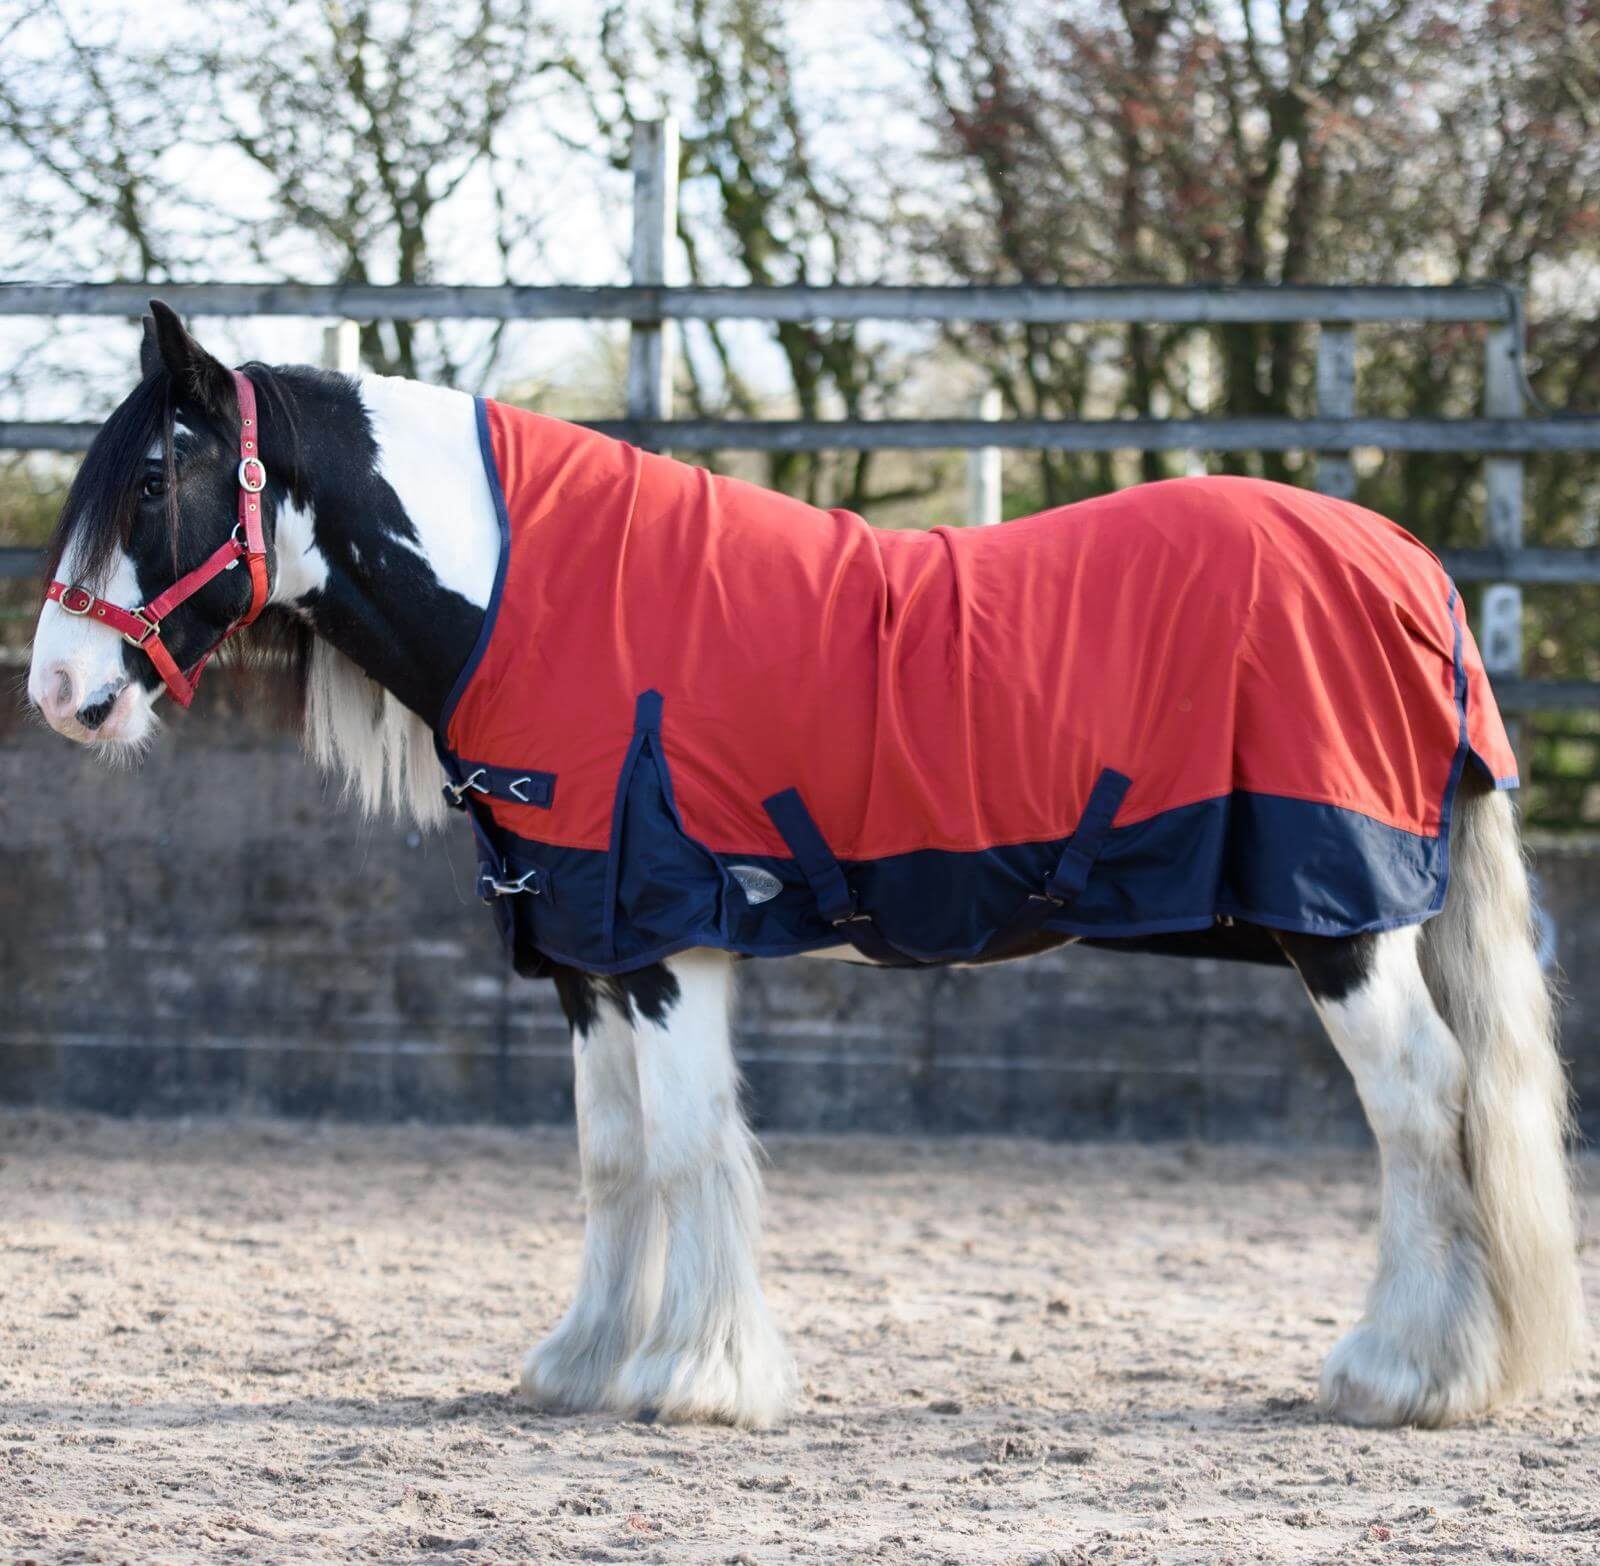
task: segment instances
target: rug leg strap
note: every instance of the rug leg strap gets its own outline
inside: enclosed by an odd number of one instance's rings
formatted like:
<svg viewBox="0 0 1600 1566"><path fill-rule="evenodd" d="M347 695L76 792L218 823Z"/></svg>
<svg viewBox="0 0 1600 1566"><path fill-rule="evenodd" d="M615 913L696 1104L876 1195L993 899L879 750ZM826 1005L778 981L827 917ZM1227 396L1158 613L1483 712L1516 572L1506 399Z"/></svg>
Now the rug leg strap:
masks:
<svg viewBox="0 0 1600 1566"><path fill-rule="evenodd" d="M796 789L790 788L763 800L763 805L811 889L822 917L839 931L840 937L874 961L902 967L915 961L894 947L879 931L870 914L860 909L841 867Z"/></svg>
<svg viewBox="0 0 1600 1566"><path fill-rule="evenodd" d="M1108 768L1099 772L1076 828L1040 892L1032 893L1012 920L989 943L985 955L998 955L1021 946L1082 894L1092 870L1109 837L1114 818L1132 783L1124 774Z"/></svg>

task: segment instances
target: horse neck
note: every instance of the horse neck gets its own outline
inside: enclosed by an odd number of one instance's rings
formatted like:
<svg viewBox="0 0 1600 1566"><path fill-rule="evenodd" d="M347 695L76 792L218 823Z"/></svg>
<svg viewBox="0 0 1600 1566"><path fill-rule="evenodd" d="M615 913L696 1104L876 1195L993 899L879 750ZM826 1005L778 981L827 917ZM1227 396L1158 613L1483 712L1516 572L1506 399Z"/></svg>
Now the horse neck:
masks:
<svg viewBox="0 0 1600 1566"><path fill-rule="evenodd" d="M477 640L495 580L501 537L480 454L474 400L465 394L397 379L319 376L296 387L304 505L286 498L277 510L275 602L308 620L316 634L431 727L437 724L455 680Z"/></svg>

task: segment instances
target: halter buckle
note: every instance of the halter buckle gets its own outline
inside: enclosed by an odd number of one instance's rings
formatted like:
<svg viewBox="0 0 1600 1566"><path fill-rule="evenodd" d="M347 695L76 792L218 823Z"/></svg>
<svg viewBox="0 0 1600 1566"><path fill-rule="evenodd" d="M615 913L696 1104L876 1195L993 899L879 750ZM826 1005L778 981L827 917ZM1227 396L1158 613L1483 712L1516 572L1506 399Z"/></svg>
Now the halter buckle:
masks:
<svg viewBox="0 0 1600 1566"><path fill-rule="evenodd" d="M141 649L159 632L159 621L150 617L143 606L130 610L131 615L140 621L146 628L142 635L136 636L130 632L125 632L123 638L128 644Z"/></svg>
<svg viewBox="0 0 1600 1566"><path fill-rule="evenodd" d="M267 473L263 463L258 457L248 456L240 459L237 476L240 488L251 494L260 493L265 487L267 480Z"/></svg>
<svg viewBox="0 0 1600 1566"><path fill-rule="evenodd" d="M62 591L58 600L62 609L68 614L79 617L86 616L93 607L95 597L85 587L76 584ZM71 601L75 594L81 601L76 605Z"/></svg>

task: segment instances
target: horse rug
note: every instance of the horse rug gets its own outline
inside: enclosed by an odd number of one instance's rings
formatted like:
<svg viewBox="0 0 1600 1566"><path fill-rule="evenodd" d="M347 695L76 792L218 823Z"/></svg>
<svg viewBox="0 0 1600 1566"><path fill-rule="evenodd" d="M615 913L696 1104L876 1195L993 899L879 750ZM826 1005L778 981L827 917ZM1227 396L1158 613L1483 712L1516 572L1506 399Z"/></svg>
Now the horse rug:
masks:
<svg viewBox="0 0 1600 1566"><path fill-rule="evenodd" d="M471 813L483 862L479 885L525 969L556 962L598 973L627 971L696 945L767 957L847 945L880 962L950 962L1027 950L1049 935L1145 942L1230 921L1333 937L1423 921L1443 906L1452 801L1468 761L1499 787L1515 786L1515 763L1458 595L1437 558L1398 526L1349 502L1246 478L1202 477L1150 484L985 529L885 530L532 413L479 401L481 453L503 532L498 579L480 638L438 726L449 799Z"/></svg>

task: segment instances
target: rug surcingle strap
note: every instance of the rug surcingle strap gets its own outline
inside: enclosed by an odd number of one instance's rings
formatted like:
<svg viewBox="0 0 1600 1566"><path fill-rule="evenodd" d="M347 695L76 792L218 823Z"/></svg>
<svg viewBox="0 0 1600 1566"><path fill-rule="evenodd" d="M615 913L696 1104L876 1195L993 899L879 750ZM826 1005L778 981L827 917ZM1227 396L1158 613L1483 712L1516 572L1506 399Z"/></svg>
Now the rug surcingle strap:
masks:
<svg viewBox="0 0 1600 1566"><path fill-rule="evenodd" d="M917 960L893 945L878 928L870 913L861 909L841 867L797 790L790 788L767 798L762 804L811 889L822 917L865 956L880 963L903 965ZM1020 945L1081 893L1108 838L1115 816L1132 783L1129 777L1109 767L1099 772L1077 826L1040 891L1031 895L1016 916L987 944L986 952L1002 952Z"/></svg>
<svg viewBox="0 0 1600 1566"><path fill-rule="evenodd" d="M1099 772L1073 835L1067 841L1057 864L1046 879L1043 891L1031 894L1016 916L989 944L989 952L997 954L1016 949L1084 891L1094 865L1104 848L1117 812L1131 785L1131 778L1108 767Z"/></svg>
<svg viewBox="0 0 1600 1566"><path fill-rule="evenodd" d="M796 788L791 788L766 798L762 804L810 887L822 917L865 956L877 962L900 966L916 961L892 945L878 929L870 914L861 910L840 866Z"/></svg>

